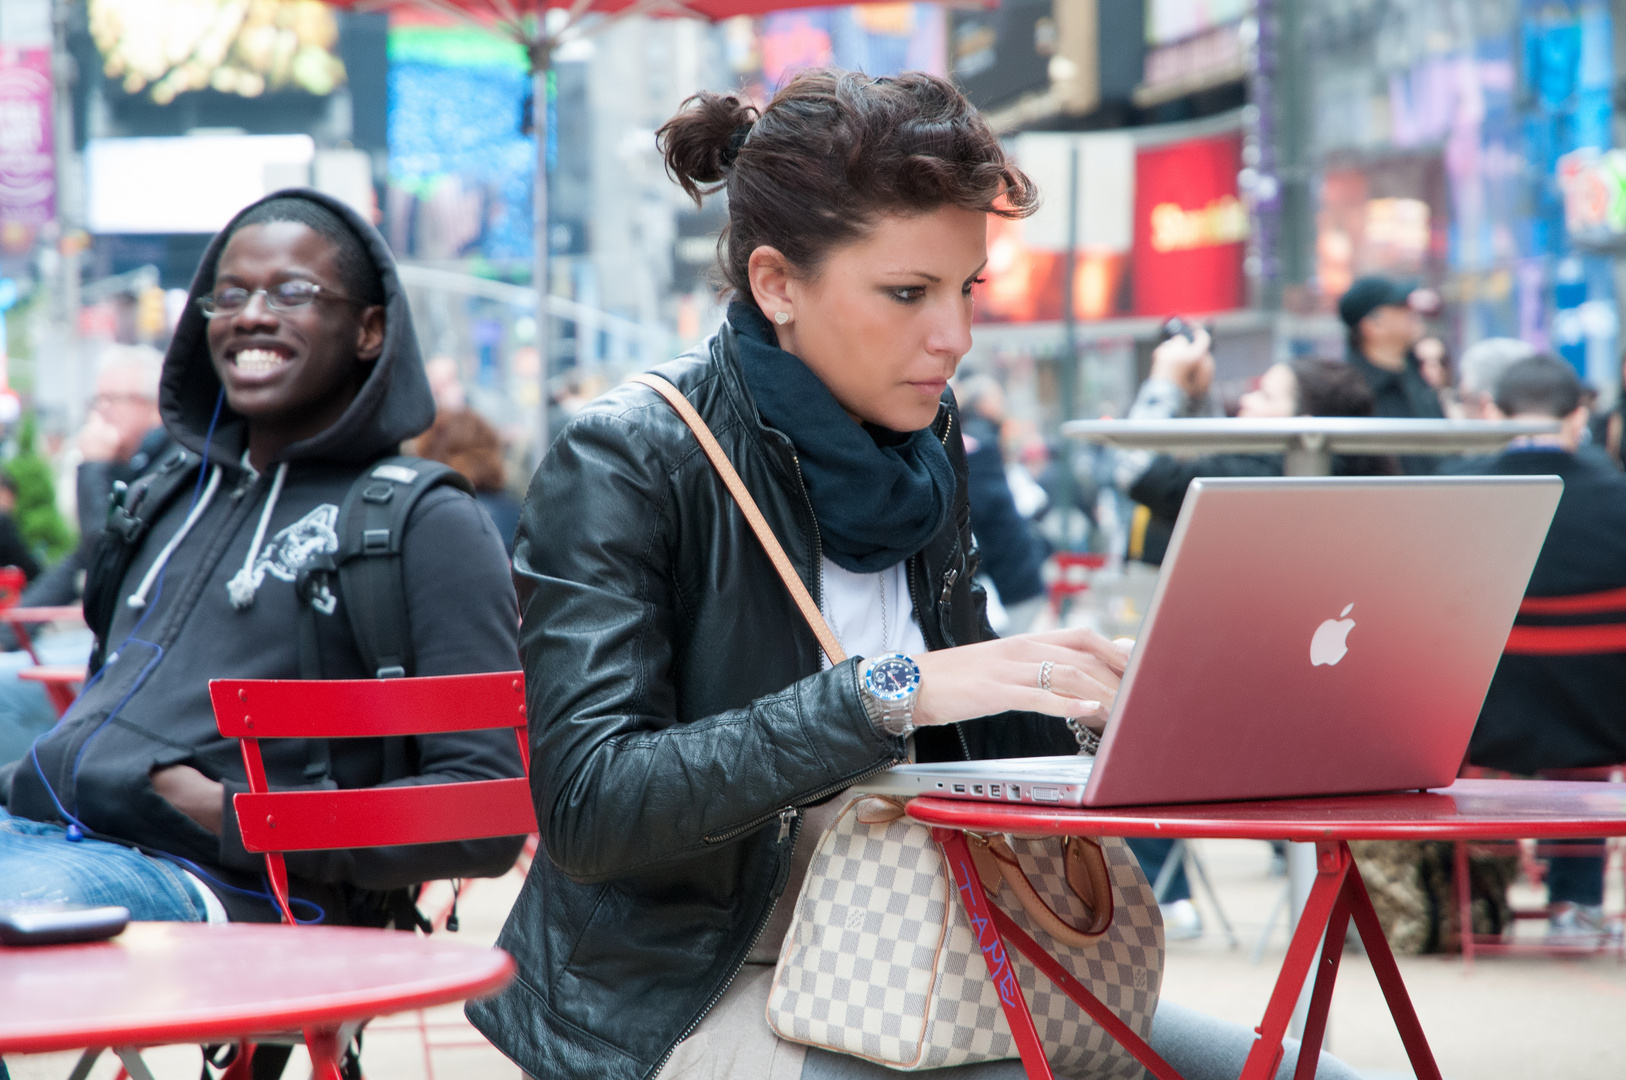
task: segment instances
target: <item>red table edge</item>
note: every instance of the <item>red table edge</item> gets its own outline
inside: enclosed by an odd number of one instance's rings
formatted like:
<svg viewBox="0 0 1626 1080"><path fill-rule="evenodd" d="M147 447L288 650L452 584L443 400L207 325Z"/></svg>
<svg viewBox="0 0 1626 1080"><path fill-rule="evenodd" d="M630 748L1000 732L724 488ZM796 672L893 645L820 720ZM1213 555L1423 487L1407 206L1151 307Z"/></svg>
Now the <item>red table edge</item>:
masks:
<svg viewBox="0 0 1626 1080"><path fill-rule="evenodd" d="M491 950L492 969L478 978L432 979L393 988L391 1000L380 1003L376 991L335 993L306 1001L300 1005L241 1007L215 1015L195 1014L184 1021L133 1023L123 1028L109 1025L69 1027L30 1036L7 1034L0 1025L0 1053L35 1054L81 1049L91 1046L148 1046L229 1041L248 1036L274 1034L296 1029L334 1027L347 1022L489 996L506 986L515 977L516 967L510 954L495 948Z"/></svg>
<svg viewBox="0 0 1626 1080"><path fill-rule="evenodd" d="M906 804L907 816L923 824L976 832L1007 832L1031 835L1102 835L1132 838L1279 840L1310 843L1338 840L1473 840L1543 838L1584 839L1626 835L1626 815L1610 820L1593 817L1566 817L1489 821L1387 821L1353 818L1287 822L1238 818L1186 816L1200 813L1219 814L1271 806L1267 801L1094 809L995 803L917 795ZM1602 789L1615 788L1626 798L1626 785L1581 781L1472 781L1476 785L1566 785L1595 796ZM1418 794L1449 797L1456 785ZM1304 806L1313 800L1282 800L1282 805ZM1328 796L1328 800L1359 798L1350 796ZM1394 798L1397 792L1367 798Z"/></svg>

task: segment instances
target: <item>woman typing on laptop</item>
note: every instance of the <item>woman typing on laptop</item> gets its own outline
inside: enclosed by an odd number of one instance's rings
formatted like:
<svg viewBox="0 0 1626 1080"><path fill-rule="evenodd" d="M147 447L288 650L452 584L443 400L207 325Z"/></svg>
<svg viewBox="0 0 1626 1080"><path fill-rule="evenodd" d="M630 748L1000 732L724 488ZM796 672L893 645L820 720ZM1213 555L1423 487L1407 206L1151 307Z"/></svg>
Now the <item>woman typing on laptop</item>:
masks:
<svg viewBox="0 0 1626 1080"><path fill-rule="evenodd" d="M692 352L590 404L561 433L532 483L516 541L535 799L547 857L537 860L501 937L521 975L503 995L470 1007L475 1023L530 1074L556 1079L856 1080L894 1075L881 1065L780 1040L763 1020L770 976L815 843L850 785L915 755L925 761L1076 753L1079 744L1065 718L1106 717L1127 658L1118 647L1084 630L995 639L987 626L968 520L965 455L948 380L970 345L972 295L986 261L986 216L1029 214L1038 196L967 101L946 81L917 73L886 80L818 70L792 80L761 113L732 97L700 94L659 133L669 170L691 195L726 188L731 222L719 256L733 299L719 332ZM1252 1033L1163 1004L1149 1041L1190 1080L1236 1077ZM955 1080L1022 1077L1014 1059L942 1072ZM1324 1058L1320 1077L1352 1075Z"/></svg>

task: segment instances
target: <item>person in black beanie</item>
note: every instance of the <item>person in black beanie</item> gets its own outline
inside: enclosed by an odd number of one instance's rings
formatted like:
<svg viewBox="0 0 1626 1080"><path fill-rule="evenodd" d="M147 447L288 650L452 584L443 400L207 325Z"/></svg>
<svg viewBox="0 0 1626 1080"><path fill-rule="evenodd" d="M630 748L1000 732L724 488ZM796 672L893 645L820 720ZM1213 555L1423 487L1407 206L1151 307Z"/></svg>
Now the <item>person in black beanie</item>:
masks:
<svg viewBox="0 0 1626 1080"><path fill-rule="evenodd" d="M1411 303L1417 284L1376 276L1358 278L1340 300L1338 312L1349 333L1347 358L1350 364L1363 375L1372 391L1375 418L1444 419L1438 394L1423 377L1412 348L1424 333L1422 319ZM1410 456L1400 459L1406 473L1433 473L1436 469L1436 460L1427 456Z"/></svg>

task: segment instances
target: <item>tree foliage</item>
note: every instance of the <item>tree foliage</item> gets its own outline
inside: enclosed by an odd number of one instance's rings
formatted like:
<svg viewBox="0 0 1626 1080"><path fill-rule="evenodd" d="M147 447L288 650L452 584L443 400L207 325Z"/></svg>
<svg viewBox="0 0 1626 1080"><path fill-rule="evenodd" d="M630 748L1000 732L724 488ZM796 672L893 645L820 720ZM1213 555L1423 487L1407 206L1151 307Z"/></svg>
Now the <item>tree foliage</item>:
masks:
<svg viewBox="0 0 1626 1080"><path fill-rule="evenodd" d="M71 551L76 539L57 508L53 472L49 463L36 449L37 426L35 415L31 412L23 416L17 437L15 454L5 464L5 469L15 482L17 490L16 522L23 537L32 547L44 553L48 561L54 561Z"/></svg>

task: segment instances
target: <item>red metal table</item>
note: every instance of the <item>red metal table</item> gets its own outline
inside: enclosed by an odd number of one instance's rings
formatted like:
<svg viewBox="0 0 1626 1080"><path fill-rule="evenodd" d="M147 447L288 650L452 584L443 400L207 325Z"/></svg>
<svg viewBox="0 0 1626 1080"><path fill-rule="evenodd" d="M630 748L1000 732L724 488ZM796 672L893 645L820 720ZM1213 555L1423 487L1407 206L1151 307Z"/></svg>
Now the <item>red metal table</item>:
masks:
<svg viewBox="0 0 1626 1080"><path fill-rule="evenodd" d="M182 1043L226 1043L253 1036L303 1030L318 1080L339 1080L340 1026L384 1014L493 994L513 977L513 961L505 952L397 932L366 929L245 924L220 925L136 922L114 940L92 944L0 949L0 1053L35 1053L87 1048L115 1047L134 1077L147 1073L134 1053L138 1047Z"/></svg>
<svg viewBox="0 0 1626 1080"><path fill-rule="evenodd" d="M1418 1080L1440 1080L1440 1074L1346 842L1350 840L1472 840L1530 838L1587 838L1626 835L1626 784L1545 781L1463 780L1434 791L1290 800L1083 810L917 798L908 803L908 815L934 828L974 924L991 926L996 932L982 936L983 951L1030 1078L1048 1080L1053 1077L1017 980L999 977L1007 965L1005 942L1011 943L1162 1080L1180 1080L1175 1072L985 896L965 840L964 833L1282 840L1316 844L1318 872L1240 1080L1268 1080L1276 1074L1291 1013L1313 966L1317 971L1302 1045L1319 1048L1349 920L1357 927ZM1303 1054L1294 1080L1311 1080L1317 1055Z"/></svg>

